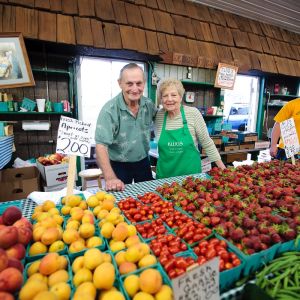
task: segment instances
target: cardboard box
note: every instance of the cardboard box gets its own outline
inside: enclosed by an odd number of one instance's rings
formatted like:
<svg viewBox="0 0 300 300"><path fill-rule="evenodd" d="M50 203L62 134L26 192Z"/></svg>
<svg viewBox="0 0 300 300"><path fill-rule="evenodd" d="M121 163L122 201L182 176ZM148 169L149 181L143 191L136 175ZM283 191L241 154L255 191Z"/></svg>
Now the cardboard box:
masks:
<svg viewBox="0 0 300 300"><path fill-rule="evenodd" d="M34 191L40 191L39 181L40 182L39 172L36 167L32 166L32 167L5 169L0 172L0 187L1 185L0 194L0 202L14 200L26 199L29 194Z"/></svg>
<svg viewBox="0 0 300 300"><path fill-rule="evenodd" d="M255 142L255 149L268 149L270 146L270 141L259 141Z"/></svg>
<svg viewBox="0 0 300 300"><path fill-rule="evenodd" d="M222 148L224 152L225 151L226 152L239 150L239 145L238 143L234 141L235 142L230 142L222 144Z"/></svg>
<svg viewBox="0 0 300 300"><path fill-rule="evenodd" d="M228 154L224 155L224 157L223 161L227 163L230 163L234 161L242 161L247 159L247 153L234 153L232 154Z"/></svg>
<svg viewBox="0 0 300 300"><path fill-rule="evenodd" d="M238 137L239 141L244 142L256 142L258 140L258 136L256 132L238 132Z"/></svg>
<svg viewBox="0 0 300 300"><path fill-rule="evenodd" d="M47 187L63 184L67 182L68 174L68 170L69 164L66 163L62 164L53 165L45 166L40 163L37 160L37 167L40 172L42 177L45 182ZM76 181L77 179L77 174L75 179Z"/></svg>
<svg viewBox="0 0 300 300"><path fill-rule="evenodd" d="M241 143L240 144L239 149L242 150L247 150L254 149L255 147L255 143L253 142L243 142Z"/></svg>
<svg viewBox="0 0 300 300"><path fill-rule="evenodd" d="M222 135L212 135L210 136L213 141L215 145L221 145L222 143Z"/></svg>

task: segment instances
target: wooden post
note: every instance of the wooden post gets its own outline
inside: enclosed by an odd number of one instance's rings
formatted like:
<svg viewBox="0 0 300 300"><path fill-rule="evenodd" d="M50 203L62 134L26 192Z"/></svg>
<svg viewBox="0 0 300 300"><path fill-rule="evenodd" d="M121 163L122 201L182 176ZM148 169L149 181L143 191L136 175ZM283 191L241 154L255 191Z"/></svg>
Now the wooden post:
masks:
<svg viewBox="0 0 300 300"><path fill-rule="evenodd" d="M69 158L68 179L67 180L67 196L72 195L73 193L75 179L76 169L76 156L74 155L70 155Z"/></svg>

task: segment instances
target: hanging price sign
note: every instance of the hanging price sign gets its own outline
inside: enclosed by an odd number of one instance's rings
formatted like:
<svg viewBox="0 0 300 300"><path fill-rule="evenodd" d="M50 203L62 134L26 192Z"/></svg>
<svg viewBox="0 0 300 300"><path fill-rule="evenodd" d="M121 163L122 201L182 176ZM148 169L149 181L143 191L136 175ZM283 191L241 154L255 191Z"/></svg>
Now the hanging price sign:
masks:
<svg viewBox="0 0 300 300"><path fill-rule="evenodd" d="M71 118L63 116L61 116L60 122L58 130L57 143L56 152L59 153L79 156L90 157L91 142L92 136L91 127L91 123L85 122Z"/></svg>
<svg viewBox="0 0 300 300"><path fill-rule="evenodd" d="M217 87L227 89L233 89L236 77L238 71L238 67L222 63L219 63L215 80L215 82L214 86Z"/></svg>
<svg viewBox="0 0 300 300"><path fill-rule="evenodd" d="M217 257L204 264L196 267L180 276L172 280L174 295L175 300L220 300L219 285L219 258Z"/></svg>
<svg viewBox="0 0 300 300"><path fill-rule="evenodd" d="M300 151L300 148L299 141L295 125L294 119L290 118L280 123L281 134L285 147L285 151L287 159L288 158L292 157Z"/></svg>

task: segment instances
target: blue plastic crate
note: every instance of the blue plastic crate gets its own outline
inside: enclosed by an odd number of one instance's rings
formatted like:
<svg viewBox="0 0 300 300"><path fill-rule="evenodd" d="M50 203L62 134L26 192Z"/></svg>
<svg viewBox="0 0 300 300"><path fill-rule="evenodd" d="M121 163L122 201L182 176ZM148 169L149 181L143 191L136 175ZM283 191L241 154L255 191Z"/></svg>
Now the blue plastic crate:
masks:
<svg viewBox="0 0 300 300"><path fill-rule="evenodd" d="M0 215L2 215L5 210L9 207L10 207L14 206L18 208L22 211L22 202L19 200L15 200L17 201L1 202L0 203Z"/></svg>

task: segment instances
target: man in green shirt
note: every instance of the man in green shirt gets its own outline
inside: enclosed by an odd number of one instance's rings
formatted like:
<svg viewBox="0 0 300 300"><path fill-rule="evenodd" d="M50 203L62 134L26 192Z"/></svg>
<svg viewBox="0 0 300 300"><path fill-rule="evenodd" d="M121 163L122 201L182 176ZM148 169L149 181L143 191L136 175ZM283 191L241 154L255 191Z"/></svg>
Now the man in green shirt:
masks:
<svg viewBox="0 0 300 300"><path fill-rule="evenodd" d="M122 92L118 95L106 103L101 110L97 121L95 138L96 142L96 153L97 161L103 173L106 184L106 190L112 190L119 191L124 190L124 184L135 182L145 181L153 179L148 156L150 137L150 129L155 112L155 107L151 99L144 97L143 93L146 81L143 70L136 63L131 63L124 66L120 72L120 76L118 82Z"/></svg>

